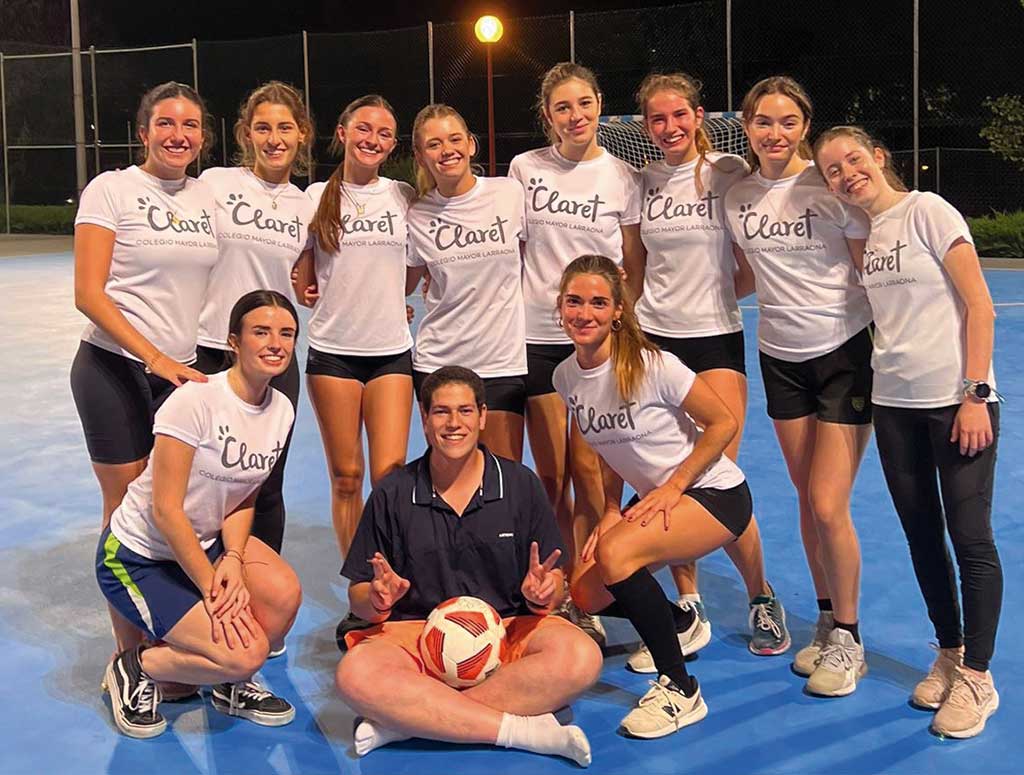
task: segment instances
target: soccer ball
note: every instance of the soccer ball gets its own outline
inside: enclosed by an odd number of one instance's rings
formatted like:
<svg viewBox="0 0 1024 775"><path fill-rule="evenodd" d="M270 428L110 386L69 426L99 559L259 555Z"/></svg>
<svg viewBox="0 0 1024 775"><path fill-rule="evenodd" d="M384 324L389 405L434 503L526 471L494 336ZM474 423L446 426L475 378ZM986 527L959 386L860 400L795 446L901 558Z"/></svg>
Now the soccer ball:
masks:
<svg viewBox="0 0 1024 775"><path fill-rule="evenodd" d="M486 602L475 597L461 596L441 602L430 614L420 636L418 648L428 673L455 688L466 688L478 684L499 667L501 646L505 633L504 625L496 610Z"/></svg>

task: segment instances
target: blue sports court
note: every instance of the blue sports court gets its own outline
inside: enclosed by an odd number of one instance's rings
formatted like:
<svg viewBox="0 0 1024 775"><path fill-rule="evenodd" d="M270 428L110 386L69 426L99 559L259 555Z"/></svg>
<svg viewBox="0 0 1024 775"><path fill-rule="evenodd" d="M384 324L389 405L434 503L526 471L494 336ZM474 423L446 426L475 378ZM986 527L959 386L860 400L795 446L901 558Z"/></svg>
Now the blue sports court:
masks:
<svg viewBox="0 0 1024 775"><path fill-rule="evenodd" d="M556 773L579 769L569 761L482 746L468 747L413 741L392 745L359 760L351 749L353 713L334 696L333 672L339 657L333 627L348 608L329 511L329 488L321 443L312 411L303 397L288 466L285 492L289 515L283 555L300 572L305 600L283 657L270 661L261 673L269 687L295 704L298 716L291 725L273 730L219 714L206 699L161 705L169 731L151 742L118 735L99 683L112 649L108 618L94 578L93 559L99 529L100 499L70 395L68 373L84 320L74 309L70 252L0 258L0 284L5 290L0 312L0 408L0 434L5 452L0 466L0 679L5 689L0 715L3 742L0 773L123 773L149 769L169 773L465 773ZM1003 613L993 670L1002 705L979 737L963 741L939 739L927 732L931 715L908 705L909 692L931 664L931 630L872 443L854 489L853 512L864 554L861 623L870 671L852 696L828 701L803 694L803 680L790 671L791 654L768 659L748 654L745 590L721 551L701 563L701 588L713 626L712 642L691 665L711 711L705 721L657 741L630 740L615 733L619 720L647 688L646 677L629 673L622 666L637 637L625 623L609 622L610 643L602 678L571 710L594 748L591 772L696 773L922 773L1019 771L1010 758L1024 723L1024 619L1016 619L1023 605L1024 518L1017 509L1024 484L1024 272L988 270L986 276L997 306L995 366L1000 390L1005 396L993 520L1005 575ZM786 607L796 649L808 642L817 611L798 533L796 502L764 405L754 336L747 335L750 406L740 462L750 481L764 542L768 574ZM422 433L414 427L410 458L423 451ZM756 330L756 309L743 309L747 332Z"/></svg>

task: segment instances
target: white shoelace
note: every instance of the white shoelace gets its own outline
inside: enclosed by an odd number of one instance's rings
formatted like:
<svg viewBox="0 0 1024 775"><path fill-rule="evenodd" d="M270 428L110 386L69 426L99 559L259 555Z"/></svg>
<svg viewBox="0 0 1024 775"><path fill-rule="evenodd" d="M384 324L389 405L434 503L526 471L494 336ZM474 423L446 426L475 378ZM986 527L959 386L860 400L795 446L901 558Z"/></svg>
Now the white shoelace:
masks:
<svg viewBox="0 0 1024 775"><path fill-rule="evenodd" d="M781 629L778 624L772 617L769 610L770 603L760 603L754 606L755 618L755 625L758 630L767 631L771 631L775 637L781 637L782 633Z"/></svg>
<svg viewBox="0 0 1024 775"><path fill-rule="evenodd" d="M250 679L250 680L232 684L230 700L230 706L232 710L238 708L238 698L249 699L259 702L273 696L271 692L268 691L258 683Z"/></svg>
<svg viewBox="0 0 1024 775"><path fill-rule="evenodd" d="M991 688L988 682L977 678L961 670L957 670L957 676L954 681L947 703L955 707L963 708L972 705L978 707L985 703Z"/></svg>
<svg viewBox="0 0 1024 775"><path fill-rule="evenodd" d="M829 641L821 650L819 660L819 665L830 671L835 672L852 669L857 658L857 651L856 644L849 646Z"/></svg>
<svg viewBox="0 0 1024 775"><path fill-rule="evenodd" d="M128 707L137 712L144 714L148 713L152 719L157 716L157 708L162 697L159 686L156 682L143 675L129 698Z"/></svg>
<svg viewBox="0 0 1024 775"><path fill-rule="evenodd" d="M648 681L651 687L645 695L639 700L638 707L643 707L657 701L662 708L668 707L672 709L673 714L677 714L681 711L682 706L676 696L679 692L672 691L666 686L662 684L658 681Z"/></svg>

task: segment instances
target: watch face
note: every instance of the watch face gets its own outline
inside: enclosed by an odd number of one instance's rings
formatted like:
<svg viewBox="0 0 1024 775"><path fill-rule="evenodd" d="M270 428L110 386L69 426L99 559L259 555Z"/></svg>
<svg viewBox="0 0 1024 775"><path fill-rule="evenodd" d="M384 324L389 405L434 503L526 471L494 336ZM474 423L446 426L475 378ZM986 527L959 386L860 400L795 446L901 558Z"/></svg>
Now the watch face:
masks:
<svg viewBox="0 0 1024 775"><path fill-rule="evenodd" d="M975 385L975 395L980 399L987 399L991 394L991 387L986 383L982 382Z"/></svg>

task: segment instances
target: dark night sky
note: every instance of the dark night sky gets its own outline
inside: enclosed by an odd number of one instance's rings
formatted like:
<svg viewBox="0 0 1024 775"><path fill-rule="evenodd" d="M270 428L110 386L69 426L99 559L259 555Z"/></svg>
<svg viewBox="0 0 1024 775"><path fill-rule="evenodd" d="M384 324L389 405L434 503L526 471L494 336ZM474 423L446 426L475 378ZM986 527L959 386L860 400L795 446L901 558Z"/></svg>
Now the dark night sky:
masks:
<svg viewBox="0 0 1024 775"><path fill-rule="evenodd" d="M151 0L79 0L82 25L82 41L84 46L140 45L184 42L194 38L209 40L261 37L298 32L337 32L408 27L435 21L471 20L484 13L512 16L534 16L632 7L629 0L478 0L429 0L422 2L398 2L330 0L183 0L156 3ZM68 0L0 0L0 40L67 46L69 41ZM682 4L687 0L642 0L634 5L651 6Z"/></svg>

